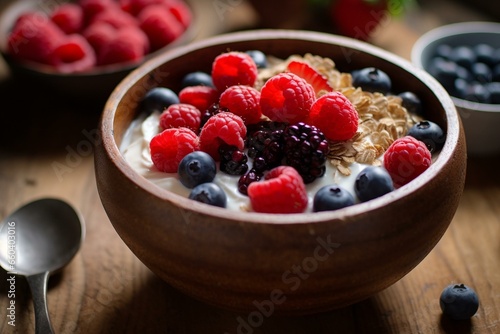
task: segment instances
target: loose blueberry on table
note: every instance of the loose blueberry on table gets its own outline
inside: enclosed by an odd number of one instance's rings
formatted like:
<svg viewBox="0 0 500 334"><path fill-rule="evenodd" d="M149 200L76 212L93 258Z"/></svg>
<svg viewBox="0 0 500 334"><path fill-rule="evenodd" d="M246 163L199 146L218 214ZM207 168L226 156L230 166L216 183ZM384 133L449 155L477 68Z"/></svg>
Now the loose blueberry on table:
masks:
<svg viewBox="0 0 500 334"><path fill-rule="evenodd" d="M471 318L477 311L479 307L479 301L476 292L471 288L463 284L451 284L442 291L440 298L440 306L443 313L452 319L457 320L466 320Z"/></svg>
<svg viewBox="0 0 500 334"><path fill-rule="evenodd" d="M228 200L223 189L214 182L216 172L234 176L234 185L243 196L248 196L252 211L266 213L302 213L307 209L309 200L307 187L324 178L333 145L348 144L358 133L361 121L355 106L342 92L333 88L327 77L315 68L314 63L299 59L290 59L284 69L263 79L259 75L271 66L263 53L257 50L244 51L228 51L214 58L210 74L196 70L183 76L177 104L168 88L156 88L146 94L141 104L149 112L163 105L158 124L160 131L150 142L151 159L156 169L168 173L177 173L180 182L192 191L188 198L224 208ZM337 210L362 202L372 200L407 184L426 170L432 162L431 153L440 152L446 136L437 123L422 119L426 111L418 96L412 92L404 91L399 94L400 107L408 111L413 122L399 138L395 139L381 155L376 166L368 166L360 171L356 178L352 193L333 181L313 194L312 212ZM386 96L393 95L391 78L380 69L368 67L354 70L351 73L353 89ZM155 93L159 89L163 94Z"/></svg>

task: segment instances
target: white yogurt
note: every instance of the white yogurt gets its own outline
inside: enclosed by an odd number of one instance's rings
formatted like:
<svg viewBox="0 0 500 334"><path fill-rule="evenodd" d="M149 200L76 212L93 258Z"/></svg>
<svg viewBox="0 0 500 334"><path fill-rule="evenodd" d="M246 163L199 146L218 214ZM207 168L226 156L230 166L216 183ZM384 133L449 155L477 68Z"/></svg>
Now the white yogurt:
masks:
<svg viewBox="0 0 500 334"><path fill-rule="evenodd" d="M182 196L188 197L191 189L187 188L179 181L177 173L165 173L157 170L152 161L149 148L149 144L152 138L160 132L159 123L159 112L154 112L148 117L142 116L134 120L125 134L120 149L125 159L135 171L153 183L160 187L173 192ZM345 176L338 172L338 170L327 161L326 164L326 172L324 176L317 179L306 186L309 198L307 211L311 212L315 193L322 187L326 185L337 184L343 187L354 195L354 186L356 175L368 165L354 163L350 166L351 172L351 176ZM251 210L249 198L238 191L237 186L239 176L234 176L218 171L214 180L225 192L227 196L227 209L247 211Z"/></svg>

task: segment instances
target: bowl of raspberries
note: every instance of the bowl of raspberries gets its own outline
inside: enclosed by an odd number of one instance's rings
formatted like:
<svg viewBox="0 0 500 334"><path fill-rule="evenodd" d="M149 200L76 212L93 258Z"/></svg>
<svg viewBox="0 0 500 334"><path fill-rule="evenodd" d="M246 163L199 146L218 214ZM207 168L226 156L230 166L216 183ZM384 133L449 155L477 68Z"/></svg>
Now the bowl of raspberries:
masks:
<svg viewBox="0 0 500 334"><path fill-rule="evenodd" d="M466 164L466 147L459 116L449 95L433 77L397 56L363 42L345 37L315 32L280 30L257 30L220 35L177 48L145 63L123 80L106 103L99 126L100 140L95 151L96 182L100 198L111 223L126 244L146 266L171 285L190 296L219 307L248 312L246 323L275 314L308 314L346 306L369 297L396 282L415 267L434 247L448 227L457 208L464 184Z"/></svg>
<svg viewBox="0 0 500 334"><path fill-rule="evenodd" d="M414 64L426 70L437 79L451 96L461 117L467 138L468 154L482 156L490 156L500 153L500 142L497 129L500 123L500 24L496 22L461 22L438 27L424 34L415 44L412 51L412 60Z"/></svg>
<svg viewBox="0 0 500 334"><path fill-rule="evenodd" d="M58 91L84 97L95 95L106 97L125 75L144 61L172 47L189 41L193 36L192 10L184 0L81 0L58 2L50 4L31 1L16 1L7 6L0 19L0 51L15 75L24 75L36 81L45 83Z"/></svg>

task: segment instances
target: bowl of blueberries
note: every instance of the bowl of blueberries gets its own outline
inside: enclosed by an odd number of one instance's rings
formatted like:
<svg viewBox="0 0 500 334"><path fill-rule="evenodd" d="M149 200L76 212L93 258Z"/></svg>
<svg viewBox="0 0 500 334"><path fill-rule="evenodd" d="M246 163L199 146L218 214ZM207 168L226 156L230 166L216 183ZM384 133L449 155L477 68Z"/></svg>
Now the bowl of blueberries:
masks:
<svg viewBox="0 0 500 334"><path fill-rule="evenodd" d="M411 57L414 64L428 72L440 82L450 95L461 117L467 140L467 148L470 155L486 156L500 153L500 137L497 130L500 123L500 24L492 22L463 22L438 27L426 33L419 38L413 47Z"/></svg>
<svg viewBox="0 0 500 334"><path fill-rule="evenodd" d="M344 37L316 32L283 30L256 30L219 35L176 48L150 60L129 74L115 89L105 105L99 126L101 141L95 148L96 183L100 198L110 222L124 242L147 267L172 286L192 297L220 307L247 312L250 317L274 314L309 314L346 306L367 298L393 284L413 269L433 248L447 229L458 206L465 180L466 146L460 119L450 96L432 76L403 59L367 43Z"/></svg>

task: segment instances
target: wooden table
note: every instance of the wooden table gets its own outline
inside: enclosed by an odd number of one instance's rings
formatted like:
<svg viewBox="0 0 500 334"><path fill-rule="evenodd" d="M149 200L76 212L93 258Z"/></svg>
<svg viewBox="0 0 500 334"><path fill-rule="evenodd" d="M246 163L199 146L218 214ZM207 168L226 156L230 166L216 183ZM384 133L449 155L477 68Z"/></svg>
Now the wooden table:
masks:
<svg viewBox="0 0 500 334"><path fill-rule="evenodd" d="M0 110L2 129L0 133L0 216L5 217L10 211L32 199L49 196L66 199L81 211L86 223L86 237L80 252L62 272L50 278L48 300L51 319L56 333L237 333L239 317L246 318L249 314L237 314L206 305L180 293L156 277L131 253L115 232L102 207L96 190L91 142L104 101L91 103L55 98L40 87L34 88L7 76L4 68L0 67ZM327 313L302 317L268 317L254 333L498 333L500 329L500 180L500 156L485 158L469 158L466 186L460 205L449 229L434 250L410 273L394 285L367 300L343 309ZM411 14L405 21L388 21L372 42L408 58L411 46L420 33L440 23L456 19L446 10L442 16L433 7L429 13L425 8ZM20 277L16 279L15 302L15 327L10 326L5 315L9 302L7 274L0 271L0 333L34 333L34 316L30 293L26 281ZM470 321L454 322L442 316L438 302L440 293L446 285L460 281L476 289L480 299L480 310ZM449 7L461 13L476 14Z"/></svg>

